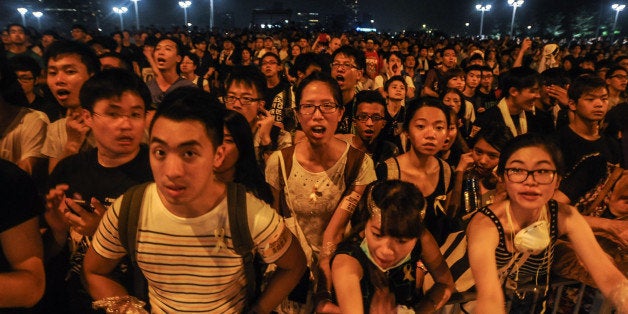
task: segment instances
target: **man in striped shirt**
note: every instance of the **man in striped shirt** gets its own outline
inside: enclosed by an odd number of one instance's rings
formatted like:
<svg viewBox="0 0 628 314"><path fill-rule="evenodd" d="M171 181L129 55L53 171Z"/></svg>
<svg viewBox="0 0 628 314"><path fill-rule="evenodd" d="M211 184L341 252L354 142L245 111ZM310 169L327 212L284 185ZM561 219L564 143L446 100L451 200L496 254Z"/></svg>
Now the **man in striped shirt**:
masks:
<svg viewBox="0 0 628 314"><path fill-rule="evenodd" d="M138 264L147 280L151 311L155 313L241 313L248 305L253 313L269 313L296 285L305 270L305 259L298 243L283 222L282 218L267 204L249 194L246 198L248 222L256 249L265 263L275 263L278 267L262 294L254 302L246 299L246 280L242 258L234 251L229 225L225 184L217 181L212 169L221 164L224 157L222 142L224 107L213 101L209 94L197 89L180 88L167 95L157 111L150 129L149 154L155 182L146 188L138 221L136 256ZM107 275L126 253L119 239L118 227L121 199L118 199L103 218L85 260L84 269L88 290L95 300L128 294L121 285Z"/></svg>

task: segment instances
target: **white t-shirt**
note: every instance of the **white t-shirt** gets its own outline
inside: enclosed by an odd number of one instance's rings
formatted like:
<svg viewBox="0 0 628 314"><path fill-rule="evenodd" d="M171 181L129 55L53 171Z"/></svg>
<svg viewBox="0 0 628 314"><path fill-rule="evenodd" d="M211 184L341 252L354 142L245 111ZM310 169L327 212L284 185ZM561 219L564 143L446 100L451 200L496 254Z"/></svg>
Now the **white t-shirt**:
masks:
<svg viewBox="0 0 628 314"><path fill-rule="evenodd" d="M46 137L46 133L49 122L48 118L45 113L36 110L25 108L21 108L15 119L4 132L4 134L0 134L0 158L16 163L31 157L44 157L41 152Z"/></svg>
<svg viewBox="0 0 628 314"><path fill-rule="evenodd" d="M234 250L229 226L227 202L226 198L209 212L198 217L186 218L176 216L165 207L159 198L155 183L148 185L145 192L138 224L136 256L138 264L148 282L152 313L240 313L245 306L246 282L242 258ZM248 222L256 249L266 263L271 263L282 257L292 242L290 233L283 223L283 219L267 204L247 193ZM120 243L118 229L118 219L121 203L121 196L105 214L93 239L92 246L99 255L109 259L119 259L127 253Z"/></svg>

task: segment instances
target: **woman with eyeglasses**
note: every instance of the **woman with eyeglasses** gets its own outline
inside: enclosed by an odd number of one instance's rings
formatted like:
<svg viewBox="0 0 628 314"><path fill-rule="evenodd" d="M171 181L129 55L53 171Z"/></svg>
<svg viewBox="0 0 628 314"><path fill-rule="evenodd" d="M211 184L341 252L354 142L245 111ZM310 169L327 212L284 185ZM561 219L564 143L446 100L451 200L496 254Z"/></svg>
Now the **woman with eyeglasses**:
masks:
<svg viewBox="0 0 628 314"><path fill-rule="evenodd" d="M314 298L308 297L308 302L300 309L311 312L316 305L316 312L326 312L338 310L331 302L331 274L329 261L337 245L342 239L348 222L367 184L375 180L374 166L371 158L334 136L335 132L344 112L340 89L336 81L329 75L319 72L315 72L301 82L296 92L296 116L306 137L294 146L275 153L268 158L266 170L266 180L272 187L276 208L286 217L292 216L296 221L293 231L299 239L308 259L313 275L315 287L310 287L310 297L314 288L318 291Z"/></svg>
<svg viewBox="0 0 628 314"><path fill-rule="evenodd" d="M623 313L628 311L628 282L625 277L604 254L587 223L574 207L558 203L551 199L558 186L563 168L560 152L554 144L539 135L529 133L515 138L502 150L498 163L497 174L505 186L507 198L481 209L471 220L467 229L469 259L477 290L476 313L516 313L529 312L540 313L546 310L546 299L550 282L550 269L555 241L558 237L565 236L570 240L576 253L603 294ZM510 301L507 309L505 297Z"/></svg>

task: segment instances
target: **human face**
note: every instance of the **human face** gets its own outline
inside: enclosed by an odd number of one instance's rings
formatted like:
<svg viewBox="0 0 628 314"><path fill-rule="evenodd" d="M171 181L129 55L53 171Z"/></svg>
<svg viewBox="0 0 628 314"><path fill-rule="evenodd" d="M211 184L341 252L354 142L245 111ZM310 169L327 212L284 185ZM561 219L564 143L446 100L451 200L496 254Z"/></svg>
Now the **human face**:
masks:
<svg viewBox="0 0 628 314"><path fill-rule="evenodd" d="M465 80L464 76L455 76L457 77L453 77L448 81L447 82L446 87L449 88L454 88L460 91L463 91L465 86Z"/></svg>
<svg viewBox="0 0 628 314"><path fill-rule="evenodd" d="M608 93L606 88L598 88L582 95L576 102L570 101L570 109L575 111L575 117L580 120L590 122L602 121L608 110Z"/></svg>
<svg viewBox="0 0 628 314"><path fill-rule="evenodd" d="M482 138L477 141L472 150L472 157L475 164L475 168L477 172L484 176L488 176L493 170L497 165L499 160L500 152L492 146Z"/></svg>
<svg viewBox="0 0 628 314"><path fill-rule="evenodd" d="M24 29L20 26L15 25L10 27L9 32L9 37L12 44L21 45L23 45L26 41L26 37Z"/></svg>
<svg viewBox="0 0 628 314"><path fill-rule="evenodd" d="M135 92L126 91L119 97L98 100L94 103L93 112L86 118L86 125L90 127L95 139L98 149L98 153L106 156L110 158L122 158L130 156L134 157L139 150L139 146L144 134L145 126L145 104L142 98Z"/></svg>
<svg viewBox="0 0 628 314"><path fill-rule="evenodd" d="M628 72L627 72L623 70L617 70L613 72L613 74L607 77L606 82L609 88L615 90L619 92L624 92L626 89L628 81Z"/></svg>
<svg viewBox="0 0 628 314"><path fill-rule="evenodd" d="M511 96L513 103L515 107L521 110L530 110L534 107L534 103L540 98L540 91L539 84L537 83L532 87L528 88L524 88L520 90L511 87L510 97Z"/></svg>
<svg viewBox="0 0 628 314"><path fill-rule="evenodd" d="M27 95L32 93L34 89L35 82L35 78L32 72L30 71L16 71L15 73L22 88Z"/></svg>
<svg viewBox="0 0 628 314"><path fill-rule="evenodd" d="M176 69L178 63L181 62L181 57L178 53L178 49L176 43L169 39L165 39L158 42L156 46L153 54L157 65L157 68L161 71L173 70Z"/></svg>
<svg viewBox="0 0 628 314"><path fill-rule="evenodd" d="M451 108L457 114L460 110L462 102L462 100L458 94L454 92L449 92L444 95L443 99L443 103Z"/></svg>
<svg viewBox="0 0 628 314"><path fill-rule="evenodd" d="M441 150L444 151L448 151L453 145L456 139L458 133L458 129L456 124L457 117L453 114L450 118L450 122L448 128L448 132L445 141Z"/></svg>
<svg viewBox="0 0 628 314"><path fill-rule="evenodd" d="M490 89L491 86L493 82L493 73L488 71L482 71L482 75L481 79L480 84L483 88Z"/></svg>
<svg viewBox="0 0 628 314"><path fill-rule="evenodd" d="M292 57L295 57L299 55L301 51L301 47L297 45L293 45L291 49L291 53Z"/></svg>
<svg viewBox="0 0 628 314"><path fill-rule="evenodd" d="M123 66L122 61L118 58L110 56L105 56L107 57L101 57L100 59L101 65L101 69L122 68L123 68Z"/></svg>
<svg viewBox="0 0 628 314"><path fill-rule="evenodd" d="M263 108L264 101L260 100L261 97L259 92L251 85L247 85L242 82L234 81L229 87L227 93L227 97L230 96L240 98L240 100L236 100L234 103L230 104L226 102L227 109L233 110L238 112L246 118L250 125L257 121L257 116L260 109ZM247 105L242 104L241 98L252 98L253 100Z"/></svg>
<svg viewBox="0 0 628 314"><path fill-rule="evenodd" d="M410 69L414 69L416 65L416 60L414 56L413 55L409 55L405 57L404 67Z"/></svg>
<svg viewBox="0 0 628 314"><path fill-rule="evenodd" d="M434 155L442 149L448 132L447 121L444 113L440 109L433 107L420 107L415 113L408 126L408 134L414 151L416 155L429 156Z"/></svg>
<svg viewBox="0 0 628 314"><path fill-rule="evenodd" d="M84 41L85 37L86 37L86 33L80 29L76 28L71 30L71 36L73 40L80 41Z"/></svg>
<svg viewBox="0 0 628 314"><path fill-rule="evenodd" d="M257 40L256 38L255 45L255 49L257 50L261 50L263 47L264 42L263 39L259 38Z"/></svg>
<svg viewBox="0 0 628 314"><path fill-rule="evenodd" d="M443 52L443 65L447 68L449 69L454 67L455 66L457 62L457 58L456 53L453 49L448 49Z"/></svg>
<svg viewBox="0 0 628 314"><path fill-rule="evenodd" d="M242 60L245 61L249 61L251 58L251 52L250 54L249 50L242 50Z"/></svg>
<svg viewBox="0 0 628 314"><path fill-rule="evenodd" d="M224 131L223 143L222 145L224 149L224 160L220 165L215 168L215 173L224 173L230 171L235 171L235 166L239 158L239 151L229 129L225 126Z"/></svg>
<svg viewBox="0 0 628 314"><path fill-rule="evenodd" d="M273 40L271 39L265 39L264 42L264 48L268 50L270 50L273 46Z"/></svg>
<svg viewBox="0 0 628 314"><path fill-rule="evenodd" d="M402 62L402 60L398 57L394 55L391 55L388 61L388 65L389 71L395 74L400 74L402 69L403 69Z"/></svg>
<svg viewBox="0 0 628 314"><path fill-rule="evenodd" d="M386 90L389 99L398 101L400 100L404 100L406 95L406 88L404 84L398 80L393 80L389 85L387 91Z"/></svg>
<svg viewBox="0 0 628 314"><path fill-rule="evenodd" d="M526 180L520 183L515 183L509 180L505 173L501 178L505 184L506 190L511 201L511 207L515 210L536 210L544 206L553 195L558 186L559 180L556 175L551 183L547 184L539 184L530 173ZM506 169L515 168L527 171L534 170L547 170L556 171L556 166L551 157L547 151L539 147L524 147L514 152L508 159L505 166Z"/></svg>
<svg viewBox="0 0 628 314"><path fill-rule="evenodd" d="M280 66L277 60L272 56L267 56L261 60L261 69L265 77L270 78L272 78L278 76L278 71L279 73Z"/></svg>
<svg viewBox="0 0 628 314"><path fill-rule="evenodd" d="M222 163L224 156L224 147L215 148L207 134L206 128L200 121L192 120L175 121L164 117L159 117L154 123L151 133L150 142L150 163L160 199L169 210L175 210L196 209L205 207L212 202L210 198L215 185L214 167Z"/></svg>
<svg viewBox="0 0 628 314"><path fill-rule="evenodd" d="M623 59L619 62L619 66L623 67L624 69L628 69L628 59Z"/></svg>
<svg viewBox="0 0 628 314"><path fill-rule="evenodd" d="M86 65L82 62L80 56L76 54L59 55L56 59L51 57L48 62L47 75L47 84L56 100L65 108L74 108L80 106L79 95L80 90L83 84L92 74L88 72Z"/></svg>
<svg viewBox="0 0 628 314"><path fill-rule="evenodd" d="M348 91L355 88L358 81L361 77L361 70L356 69L356 65L355 61L353 57L349 57L343 54L337 54L334 59L333 63L344 65L349 65L351 66L333 67L332 65L331 73L332 77L337 81L340 87L343 92Z"/></svg>
<svg viewBox="0 0 628 314"><path fill-rule="evenodd" d="M184 56L179 66L182 74L193 74L196 69L196 67L191 59L187 56Z"/></svg>
<svg viewBox="0 0 628 314"><path fill-rule="evenodd" d="M368 120L361 121L354 118L357 134L366 144L371 143L379 134L385 125L386 124L385 115L385 108L382 104L376 103L359 103L355 116L357 117L364 116L369 116ZM378 117L383 119L378 121L374 121L372 117Z"/></svg>
<svg viewBox="0 0 628 314"><path fill-rule="evenodd" d="M3 32L2 30L2 41L5 46L5 48L9 45L11 44L11 40L8 31L4 30Z"/></svg>
<svg viewBox="0 0 628 314"><path fill-rule="evenodd" d="M54 37L51 35L43 35L41 41L43 47L45 48L47 47L55 41Z"/></svg>
<svg viewBox="0 0 628 314"><path fill-rule="evenodd" d="M477 88L480 83L481 77L481 71L475 70L474 70L467 72L465 82L467 87L473 89Z"/></svg>
<svg viewBox="0 0 628 314"><path fill-rule="evenodd" d="M410 254L417 242L417 238L398 238L381 234L381 217L380 219L376 216L370 218L367 222L365 228L365 237L369 251L375 262L381 268L386 269L394 266L400 262Z"/></svg>
<svg viewBox="0 0 628 314"><path fill-rule="evenodd" d="M338 122L341 120L344 110L339 107L335 112L323 114L319 109L315 109L313 114L305 115L298 111L297 116L303 131L310 142L315 145L320 144L324 144L334 137ZM306 104L320 105L326 103L333 103L339 105L335 101L331 87L327 84L319 81L313 81L303 88L299 106Z"/></svg>
<svg viewBox="0 0 628 314"><path fill-rule="evenodd" d="M329 45L330 51L333 52L339 48L341 47L341 42L340 38L332 38Z"/></svg>

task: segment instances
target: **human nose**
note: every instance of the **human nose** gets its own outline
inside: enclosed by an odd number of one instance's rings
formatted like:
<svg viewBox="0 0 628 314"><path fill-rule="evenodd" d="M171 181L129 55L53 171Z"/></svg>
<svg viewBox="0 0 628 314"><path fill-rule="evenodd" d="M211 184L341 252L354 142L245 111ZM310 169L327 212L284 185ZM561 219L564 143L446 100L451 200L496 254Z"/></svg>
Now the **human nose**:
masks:
<svg viewBox="0 0 628 314"><path fill-rule="evenodd" d="M184 172L184 171L181 160L175 156L167 156L164 161L163 167L165 176L169 179L174 179L182 176Z"/></svg>

